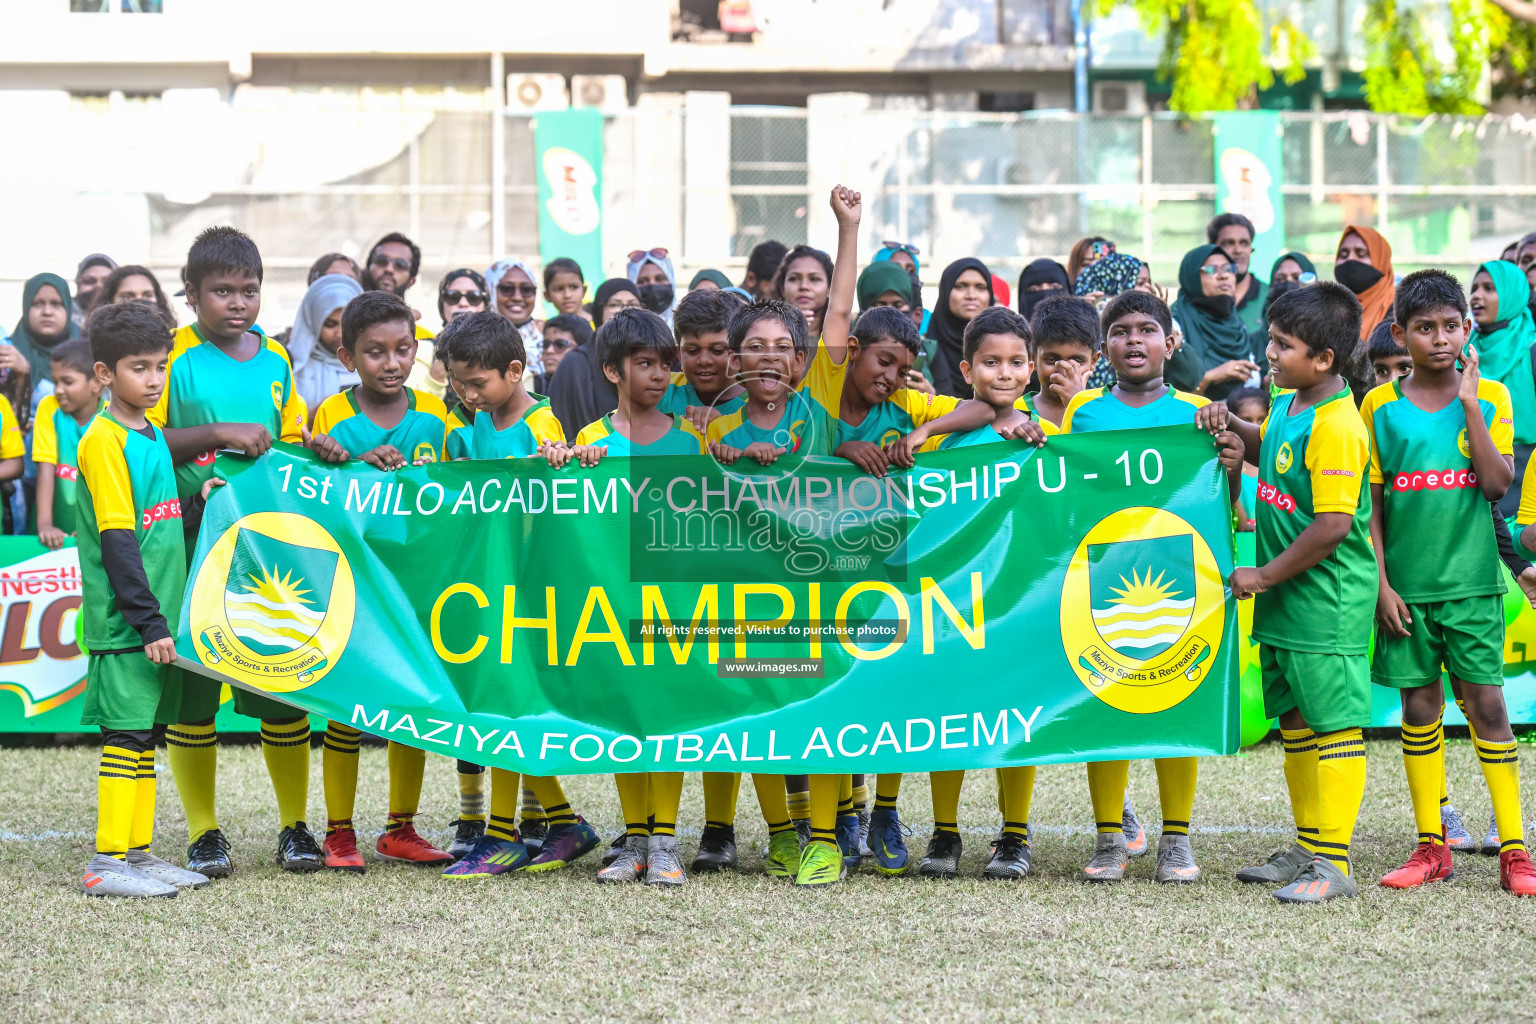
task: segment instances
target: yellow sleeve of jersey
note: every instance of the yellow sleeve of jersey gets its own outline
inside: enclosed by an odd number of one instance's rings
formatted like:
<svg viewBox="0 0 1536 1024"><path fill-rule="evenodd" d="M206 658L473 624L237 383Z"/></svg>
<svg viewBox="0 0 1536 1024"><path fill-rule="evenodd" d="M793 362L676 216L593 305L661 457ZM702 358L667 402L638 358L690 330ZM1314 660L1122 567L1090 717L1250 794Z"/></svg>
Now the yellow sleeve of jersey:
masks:
<svg viewBox="0 0 1536 1024"><path fill-rule="evenodd" d="M345 393L339 393L326 399L318 408L312 430L313 434L330 434L336 425L353 415L350 404Z"/></svg>
<svg viewBox="0 0 1536 1024"><path fill-rule="evenodd" d="M1507 387L1499 381L1484 379L1479 382L1478 397L1482 400L1490 402L1494 408L1493 422L1488 426L1491 437L1499 453L1508 456L1513 456L1513 415L1511 395Z"/></svg>
<svg viewBox="0 0 1536 1024"><path fill-rule="evenodd" d="M451 428L447 408L442 399L428 392L416 390L416 407L418 411L431 415L442 422L444 430L443 440L439 447L441 451L446 451L446 444L447 436Z"/></svg>
<svg viewBox="0 0 1536 1024"><path fill-rule="evenodd" d="M564 442L565 438L562 427L550 408L546 406L532 412L527 418L527 422L537 441L541 444L548 442Z"/></svg>
<svg viewBox="0 0 1536 1024"><path fill-rule="evenodd" d="M308 410L305 401L297 391L290 363L284 383L285 399L281 412L280 433L280 440L296 444L302 444L304 426L308 418ZM289 356L281 344L269 338L265 342L267 348L281 355L285 363L289 363Z"/></svg>
<svg viewBox="0 0 1536 1024"><path fill-rule="evenodd" d="M58 410L57 398L50 394L42 399L34 422L33 445L33 460L37 463L58 464L57 439L54 415Z"/></svg>
<svg viewBox="0 0 1536 1024"><path fill-rule="evenodd" d="M1175 398L1192 406L1193 408L1198 409L1210 404L1210 400L1202 396L1170 388Z"/></svg>
<svg viewBox="0 0 1536 1024"><path fill-rule="evenodd" d="M681 431L697 441L699 446L699 454L708 454L708 443L704 435L699 432L692 422L685 418L680 420L680 427Z"/></svg>
<svg viewBox="0 0 1536 1024"><path fill-rule="evenodd" d="M708 425L706 435L707 441L713 443L723 443L726 436L741 425L746 414L746 407L744 406L735 411L715 418Z"/></svg>
<svg viewBox="0 0 1536 1024"><path fill-rule="evenodd" d="M23 457L26 452L24 437L11 405L4 397L0 395L0 458L6 459Z"/></svg>
<svg viewBox="0 0 1536 1024"><path fill-rule="evenodd" d="M145 413L147 420L162 429L167 425L168 411L171 393L171 370L178 358L191 348L201 343L192 326L188 325L180 328L173 334L173 345L167 361L166 376L166 384L157 403ZM285 350L283 357L287 358Z"/></svg>
<svg viewBox="0 0 1536 1024"><path fill-rule="evenodd" d="M1358 506L1361 479L1370 464L1370 444L1365 427L1352 403L1346 398L1319 409L1308 441L1304 462L1311 478L1314 514L1336 512L1354 515Z"/></svg>
<svg viewBox="0 0 1536 1024"><path fill-rule="evenodd" d="M1383 405L1396 399L1393 387L1389 384L1376 387L1368 392L1361 405L1359 412L1366 429L1370 450L1369 474L1371 484L1384 484L1385 479L1383 470L1381 466L1379 448L1374 425L1374 414Z"/></svg>
<svg viewBox="0 0 1536 1024"><path fill-rule="evenodd" d="M835 418L839 415L842 388L845 380L848 363L846 357L841 364L833 363L824 343L819 341L806 376L796 390L809 397Z"/></svg>
<svg viewBox="0 0 1536 1024"><path fill-rule="evenodd" d="M1536 473L1527 472L1522 480L1520 500L1516 518L1517 525L1526 526L1536 522Z"/></svg>
<svg viewBox="0 0 1536 1024"><path fill-rule="evenodd" d="M579 446L594 444L607 436L609 432L602 419L589 424L582 428L578 433L574 443Z"/></svg>
<svg viewBox="0 0 1536 1024"><path fill-rule="evenodd" d="M104 419L99 419L86 431L79 444L77 458L79 472L90 493L99 531L114 529L135 529L137 525L131 480L123 449L124 435Z"/></svg>
<svg viewBox="0 0 1536 1024"><path fill-rule="evenodd" d="M889 401L907 413L914 426L920 426L949 413L954 411L960 403L960 399L946 395L933 395L910 389L900 389L893 393Z"/></svg>
<svg viewBox="0 0 1536 1024"><path fill-rule="evenodd" d="M1076 411L1089 402L1103 396L1104 388L1095 388L1082 390L1070 401L1064 412L1059 430L1060 434L1070 434L1072 421Z"/></svg>
<svg viewBox="0 0 1536 1024"><path fill-rule="evenodd" d="M435 336L426 328L418 322L415 327L415 337L418 341L427 340L433 340Z"/></svg>

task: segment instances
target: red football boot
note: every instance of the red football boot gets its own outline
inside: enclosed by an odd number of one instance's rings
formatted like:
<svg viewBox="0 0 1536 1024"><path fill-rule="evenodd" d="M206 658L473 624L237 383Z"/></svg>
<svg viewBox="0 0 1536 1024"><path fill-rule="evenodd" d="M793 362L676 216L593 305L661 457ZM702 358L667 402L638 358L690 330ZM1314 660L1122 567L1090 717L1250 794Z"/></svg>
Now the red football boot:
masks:
<svg viewBox="0 0 1536 1024"><path fill-rule="evenodd" d="M1517 847L1500 853L1500 877L1502 887L1515 895L1524 896L1536 895L1536 869L1533 865L1529 853L1523 848Z"/></svg>
<svg viewBox="0 0 1536 1024"><path fill-rule="evenodd" d="M379 856L386 859L405 862L423 866L440 866L452 863L455 859L444 851L434 847L417 833L412 822L408 820L401 821L399 817L390 815L391 823L400 822L399 826L383 832L375 847Z"/></svg>
<svg viewBox="0 0 1536 1024"><path fill-rule="evenodd" d="M1428 883L1449 880L1455 877L1450 846L1444 843L1423 842L1419 845L1404 865L1384 875L1379 881L1382 886L1398 889L1418 888Z"/></svg>
<svg viewBox="0 0 1536 1024"><path fill-rule="evenodd" d="M354 829L349 825L338 827L338 823L328 823L329 829L323 845L325 868L362 873L366 871L366 864L356 844L356 835Z"/></svg>

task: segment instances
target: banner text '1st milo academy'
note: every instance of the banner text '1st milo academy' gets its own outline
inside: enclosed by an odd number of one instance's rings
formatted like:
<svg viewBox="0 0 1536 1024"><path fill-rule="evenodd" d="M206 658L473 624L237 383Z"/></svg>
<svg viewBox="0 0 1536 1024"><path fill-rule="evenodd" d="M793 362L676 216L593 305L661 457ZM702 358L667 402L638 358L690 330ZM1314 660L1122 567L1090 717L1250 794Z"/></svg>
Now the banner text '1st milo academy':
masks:
<svg viewBox="0 0 1536 1024"><path fill-rule="evenodd" d="M1223 585L1234 561L1226 485L1208 436L1192 427L1055 437L1041 450L1009 442L924 455L912 471L873 478L842 460L782 458L775 466L725 469L704 456L605 459L597 468L553 470L540 460L448 462L385 474L360 462L329 466L281 444L258 461L219 460L229 482L208 503L177 640L184 666L395 740L484 764L540 774L659 770L883 772L1231 752L1238 746L1237 617Z"/></svg>

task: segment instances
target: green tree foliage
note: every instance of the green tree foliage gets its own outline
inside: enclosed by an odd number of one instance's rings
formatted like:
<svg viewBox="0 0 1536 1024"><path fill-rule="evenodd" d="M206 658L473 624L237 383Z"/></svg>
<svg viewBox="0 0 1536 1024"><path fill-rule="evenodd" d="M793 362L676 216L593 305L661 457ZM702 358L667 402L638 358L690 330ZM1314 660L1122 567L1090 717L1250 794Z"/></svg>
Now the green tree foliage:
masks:
<svg viewBox="0 0 1536 1024"><path fill-rule="evenodd" d="M1478 0L1447 0L1443 3L1410 4L1394 0L1369 0L1364 25L1367 54L1364 87L1367 101L1374 111L1422 116L1434 113L1476 115L1485 112L1477 92L1492 49L1500 48L1508 35L1509 21L1502 13Z"/></svg>
<svg viewBox="0 0 1536 1024"><path fill-rule="evenodd" d="M1095 12L1101 16L1124 4L1135 10L1148 33L1163 35L1165 42L1159 65L1159 78L1172 81L1171 109L1192 113L1231 109L1254 105L1258 91L1273 86L1277 72L1283 81L1291 85L1305 77L1304 62L1314 50L1307 36L1287 19L1267 19L1254 0L1096 0Z"/></svg>
<svg viewBox="0 0 1536 1024"><path fill-rule="evenodd" d="M1502 37L1502 45L1490 45L1492 60L1492 92L1495 99L1507 97L1530 98L1536 95L1536 23L1511 17L1504 10L1490 9L1489 27L1491 36L1496 39Z"/></svg>

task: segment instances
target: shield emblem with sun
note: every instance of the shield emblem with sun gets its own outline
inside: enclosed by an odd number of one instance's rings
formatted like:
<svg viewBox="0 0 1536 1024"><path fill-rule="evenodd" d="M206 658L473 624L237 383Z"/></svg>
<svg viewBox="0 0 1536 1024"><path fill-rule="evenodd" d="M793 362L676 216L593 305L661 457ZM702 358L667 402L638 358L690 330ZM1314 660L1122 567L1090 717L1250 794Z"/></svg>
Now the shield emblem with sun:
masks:
<svg viewBox="0 0 1536 1024"><path fill-rule="evenodd" d="M313 640L324 622L336 571L338 553L290 544L251 530L240 529L224 589L224 609L231 630L255 655L268 656L296 651Z"/></svg>
<svg viewBox="0 0 1536 1024"><path fill-rule="evenodd" d="M1089 545L1088 560L1092 620L1097 633L1108 646L1129 658L1143 661L1156 657L1175 645L1189 628L1195 609L1195 567L1192 535L1184 535Z"/></svg>

